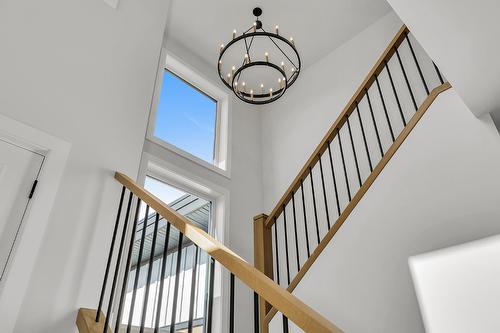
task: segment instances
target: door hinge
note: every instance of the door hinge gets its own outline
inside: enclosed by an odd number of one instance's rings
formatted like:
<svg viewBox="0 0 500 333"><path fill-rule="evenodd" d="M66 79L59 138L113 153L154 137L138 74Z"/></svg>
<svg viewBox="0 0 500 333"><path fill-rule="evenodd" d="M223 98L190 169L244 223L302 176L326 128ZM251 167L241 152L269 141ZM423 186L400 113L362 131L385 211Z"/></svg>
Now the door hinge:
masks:
<svg viewBox="0 0 500 333"><path fill-rule="evenodd" d="M33 196L38 183L38 180L35 180L33 183L31 190L29 194L28 199L31 199Z"/></svg>

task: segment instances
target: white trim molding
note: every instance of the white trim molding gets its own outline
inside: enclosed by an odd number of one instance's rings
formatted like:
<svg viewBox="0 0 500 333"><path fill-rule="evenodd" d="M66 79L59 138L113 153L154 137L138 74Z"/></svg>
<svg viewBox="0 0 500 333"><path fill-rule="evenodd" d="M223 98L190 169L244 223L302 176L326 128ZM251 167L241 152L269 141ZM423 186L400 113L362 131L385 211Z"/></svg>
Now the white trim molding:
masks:
<svg viewBox="0 0 500 333"><path fill-rule="evenodd" d="M17 242L15 252L4 282L0 287L0 320L3 332L13 332L21 306L26 294L36 260L49 219L70 151L71 145L65 141L0 114L0 136L18 142L34 151L38 151L46 157L39 178L37 190L31 202L22 225L21 235Z"/></svg>

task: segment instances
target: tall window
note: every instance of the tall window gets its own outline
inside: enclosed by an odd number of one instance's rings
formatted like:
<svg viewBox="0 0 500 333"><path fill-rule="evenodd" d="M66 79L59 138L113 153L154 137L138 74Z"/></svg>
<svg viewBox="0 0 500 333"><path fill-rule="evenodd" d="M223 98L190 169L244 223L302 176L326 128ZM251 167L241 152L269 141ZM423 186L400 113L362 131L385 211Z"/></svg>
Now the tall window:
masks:
<svg viewBox="0 0 500 333"><path fill-rule="evenodd" d="M217 101L170 71L165 69L163 75L163 82L160 91L153 132L153 136L174 146L190 154L211 164L214 164L216 139L217 113Z"/></svg>

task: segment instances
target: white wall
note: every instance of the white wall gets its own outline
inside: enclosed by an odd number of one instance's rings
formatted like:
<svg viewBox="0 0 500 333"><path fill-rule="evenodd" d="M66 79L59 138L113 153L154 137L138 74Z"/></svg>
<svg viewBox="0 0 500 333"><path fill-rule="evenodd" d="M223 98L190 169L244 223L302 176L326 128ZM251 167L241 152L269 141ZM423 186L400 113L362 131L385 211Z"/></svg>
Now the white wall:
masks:
<svg viewBox="0 0 500 333"><path fill-rule="evenodd" d="M276 203L292 181L347 103L380 55L400 28L402 24L395 14L391 12L349 41L318 62L303 71L299 80L288 90L284 97L274 103L264 107L262 111L262 136L264 207L266 212L270 212Z"/></svg>
<svg viewBox="0 0 500 333"><path fill-rule="evenodd" d="M407 0L388 0L388 2L416 36L429 54L436 62L468 106L477 116L495 111L500 113L500 96L496 88L500 85L500 65L498 61L499 45L491 37L500 35L500 24L498 24L498 13L500 9L500 3L496 0L471 1L461 0L423 0L419 1Z"/></svg>
<svg viewBox="0 0 500 333"><path fill-rule="evenodd" d="M500 139L490 117L476 118L463 103L454 90L449 90L438 97L375 182L348 219L293 293L315 308L347 332L424 332L407 260L411 256L499 233L500 208L497 203L500 193L500 181L496 175L500 165Z"/></svg>
<svg viewBox="0 0 500 333"><path fill-rule="evenodd" d="M167 14L168 2L160 0L142 2L123 0L116 11L101 1L68 1L64 0L32 1L4 0L0 5L0 39L2 47L2 60L0 64L0 113L47 132L70 143L72 148L47 229L43 235L42 247L32 249L32 255L37 257L36 264L18 317L0 321L0 332L10 332L11 328L2 327L8 321L17 320L14 332L75 332L76 309L80 306L96 307L99 285L101 281L120 187L112 179L113 171L120 170L132 176L137 174L158 57ZM95 255L88 261L91 249Z"/></svg>
<svg viewBox="0 0 500 333"><path fill-rule="evenodd" d="M500 260L500 236L492 237L433 252L411 257L409 261L413 279L426 331L430 333L437 332L454 332L458 333L475 332L500 332L500 318L497 313L500 306Z"/></svg>

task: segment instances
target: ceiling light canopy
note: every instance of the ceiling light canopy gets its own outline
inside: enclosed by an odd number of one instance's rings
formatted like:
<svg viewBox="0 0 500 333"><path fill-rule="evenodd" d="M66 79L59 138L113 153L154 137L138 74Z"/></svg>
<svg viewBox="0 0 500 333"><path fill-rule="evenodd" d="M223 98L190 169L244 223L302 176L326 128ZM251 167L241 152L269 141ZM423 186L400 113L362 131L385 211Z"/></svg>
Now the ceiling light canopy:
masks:
<svg viewBox="0 0 500 333"><path fill-rule="evenodd" d="M279 99L296 80L299 75L301 67L301 61L293 37L286 38L280 35L280 27L276 25L273 33L265 30L259 18L262 14L262 10L257 7L252 11L256 19L250 28L239 35L236 29L232 31L232 39L226 44L221 44L219 58L217 67L219 76L225 85L234 92L237 97L245 102L253 104L267 104Z"/></svg>

